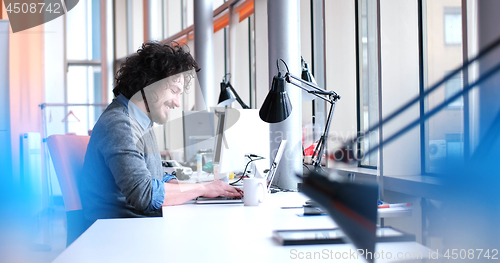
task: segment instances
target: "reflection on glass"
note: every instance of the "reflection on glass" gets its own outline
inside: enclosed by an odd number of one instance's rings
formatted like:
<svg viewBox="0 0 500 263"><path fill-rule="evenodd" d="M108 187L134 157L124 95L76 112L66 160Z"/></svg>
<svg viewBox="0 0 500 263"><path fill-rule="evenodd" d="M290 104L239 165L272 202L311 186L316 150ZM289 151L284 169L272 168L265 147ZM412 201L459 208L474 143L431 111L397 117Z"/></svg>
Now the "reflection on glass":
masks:
<svg viewBox="0 0 500 263"><path fill-rule="evenodd" d="M362 0L359 5L360 23L360 56L359 58L361 67L360 70L360 113L360 126L359 128L361 132L368 130L372 126L378 123L378 81L377 38L377 10L376 1L366 0ZM364 153L371 148L378 144L378 133L374 132L366 135L360 142L360 146ZM377 166L378 157L375 151L361 161L361 166L368 166L373 167Z"/></svg>
<svg viewBox="0 0 500 263"><path fill-rule="evenodd" d="M424 23L426 35L424 61L427 69L425 73L425 87L429 87L440 80L455 68L462 64L462 31L461 0L426 0L424 7ZM428 120L426 124L425 144L426 166L426 173L439 173L440 164L459 158L463 158L464 146L464 121L463 97L450 104L443 110ZM462 74L458 74L428 96L425 102L425 110L429 111L463 88Z"/></svg>
<svg viewBox="0 0 500 263"><path fill-rule="evenodd" d="M68 69L68 76L67 80L68 84L67 98L67 102L71 104L79 104L102 103L101 80L101 70L100 66L70 66ZM76 117L68 121L68 131L83 135L87 134L87 131L92 128L102 112L101 107L68 107L68 113L71 109Z"/></svg>
<svg viewBox="0 0 500 263"><path fill-rule="evenodd" d="M99 60L101 56L100 51L100 46L101 42L100 37L100 30L101 26L100 21L100 0L87 0L85 1L80 1L66 16L66 40L67 60Z"/></svg>

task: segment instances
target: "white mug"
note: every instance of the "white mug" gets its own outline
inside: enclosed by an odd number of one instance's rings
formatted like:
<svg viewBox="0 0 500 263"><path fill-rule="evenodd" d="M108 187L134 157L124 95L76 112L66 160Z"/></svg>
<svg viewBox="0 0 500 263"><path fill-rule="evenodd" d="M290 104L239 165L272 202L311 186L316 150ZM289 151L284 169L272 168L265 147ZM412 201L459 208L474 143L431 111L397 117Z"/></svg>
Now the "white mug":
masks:
<svg viewBox="0 0 500 263"><path fill-rule="evenodd" d="M244 205L247 206L257 206L264 201L265 193L266 195L266 182L264 178L244 178L243 181L244 201Z"/></svg>

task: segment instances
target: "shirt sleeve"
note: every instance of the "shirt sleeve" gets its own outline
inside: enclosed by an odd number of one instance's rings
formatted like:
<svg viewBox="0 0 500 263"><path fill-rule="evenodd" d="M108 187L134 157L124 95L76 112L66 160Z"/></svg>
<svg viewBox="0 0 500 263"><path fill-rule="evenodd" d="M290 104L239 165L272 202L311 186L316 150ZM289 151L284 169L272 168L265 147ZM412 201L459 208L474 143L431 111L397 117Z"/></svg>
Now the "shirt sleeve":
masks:
<svg viewBox="0 0 500 263"><path fill-rule="evenodd" d="M164 175L164 180L162 181L156 179L152 179L152 193L151 202L145 212L148 212L160 209L163 203L165 195L165 187L164 183L165 181L165 177ZM173 178L172 178L168 180L175 179Z"/></svg>
<svg viewBox="0 0 500 263"><path fill-rule="evenodd" d="M156 179L152 179L152 193L151 202L145 212L148 212L160 209L165 197L165 188L164 183L168 183L169 181L173 179L177 179L178 178L174 175L165 173L162 181Z"/></svg>
<svg viewBox="0 0 500 263"><path fill-rule="evenodd" d="M165 173L163 177L163 182L167 183L171 180L175 179L178 180L178 178L174 175L166 173Z"/></svg>

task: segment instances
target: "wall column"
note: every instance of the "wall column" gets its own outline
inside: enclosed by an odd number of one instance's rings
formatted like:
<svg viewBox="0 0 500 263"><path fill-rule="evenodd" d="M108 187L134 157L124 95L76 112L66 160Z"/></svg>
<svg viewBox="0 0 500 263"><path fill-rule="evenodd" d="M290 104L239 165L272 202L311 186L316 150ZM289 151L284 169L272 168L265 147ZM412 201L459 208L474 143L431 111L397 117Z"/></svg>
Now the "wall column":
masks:
<svg viewBox="0 0 500 263"><path fill-rule="evenodd" d="M268 20L269 82L269 89L272 82L273 77L278 74L276 63L277 59L283 59L286 63L290 71L293 75L300 76L301 72L300 61L300 32L296 29L300 27L300 4L299 0L268 0L267 4ZM275 157L278 146L282 139L287 139L287 144L285 151L278 168L277 174L274 181L279 187L287 189L296 189L299 181L295 174L302 174L302 110L301 89L290 84L286 84L286 89L293 107L291 115L285 120L279 123L274 124L270 124L270 144L271 158ZM284 64L280 63L280 71L285 70Z"/></svg>
<svg viewBox="0 0 500 263"><path fill-rule="evenodd" d="M159 9L161 11L161 3L157 0L144 0L144 39L146 41L151 41L155 40L158 41L162 40L162 37L160 27L162 24L160 17Z"/></svg>
<svg viewBox="0 0 500 263"><path fill-rule="evenodd" d="M216 96L218 95L213 85L213 69L214 65L213 50L213 9L212 0L198 0L194 2L194 30L195 52L195 58L201 69L198 73L198 78L202 94L196 93L195 96L195 104L196 110L204 110L204 106L205 104L207 109L216 105Z"/></svg>
<svg viewBox="0 0 500 263"><path fill-rule="evenodd" d="M115 58L114 56L115 52L114 43L114 31L113 20L114 22L113 14L114 14L112 1L102 1L101 4L101 65L102 79L101 81L102 103L110 103L114 97L112 90L113 90L114 78L114 62Z"/></svg>

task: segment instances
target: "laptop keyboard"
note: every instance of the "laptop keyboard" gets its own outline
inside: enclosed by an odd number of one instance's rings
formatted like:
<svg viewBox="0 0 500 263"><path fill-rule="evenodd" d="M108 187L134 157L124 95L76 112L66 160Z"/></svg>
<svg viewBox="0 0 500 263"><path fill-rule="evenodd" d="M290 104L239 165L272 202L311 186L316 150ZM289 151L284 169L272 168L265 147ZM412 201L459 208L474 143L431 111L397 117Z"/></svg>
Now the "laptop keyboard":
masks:
<svg viewBox="0 0 500 263"><path fill-rule="evenodd" d="M220 196L214 198L200 197L196 198L196 203L200 204L201 203L205 204L206 203L214 203L212 204L221 203L227 203L225 202L232 203L239 203L243 202L242 198L240 197L230 197Z"/></svg>
<svg viewBox="0 0 500 263"><path fill-rule="evenodd" d="M240 197L232 197L220 196L213 199L228 200L238 200L242 198Z"/></svg>

